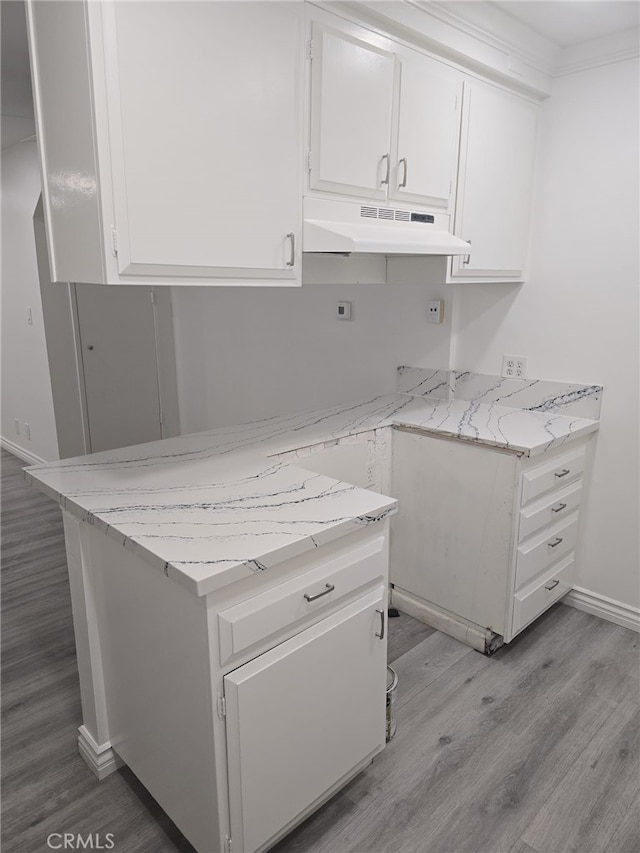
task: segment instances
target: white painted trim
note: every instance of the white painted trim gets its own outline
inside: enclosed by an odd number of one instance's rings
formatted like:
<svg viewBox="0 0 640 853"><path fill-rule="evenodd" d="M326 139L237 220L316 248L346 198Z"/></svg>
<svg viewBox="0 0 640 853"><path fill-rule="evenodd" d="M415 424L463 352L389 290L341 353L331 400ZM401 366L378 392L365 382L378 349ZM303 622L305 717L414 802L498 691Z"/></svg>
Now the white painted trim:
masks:
<svg viewBox="0 0 640 853"><path fill-rule="evenodd" d="M430 43L436 53L452 58L464 66L479 69L483 74L496 75L509 85L534 92L545 98L551 94L551 81L557 77L637 57L640 53L640 31L636 28L563 48L537 33L527 25L514 19L491 3L479 2L464 4L410 0L383 2L379 0L348 0L332 5L334 10L379 21L391 31L400 27L403 37L416 44L416 39ZM324 5L321 0L315 0L318 5Z"/></svg>
<svg viewBox="0 0 640 853"><path fill-rule="evenodd" d="M26 462L30 464L34 464L38 465L42 464L46 464L47 460L41 458L2 436L0 436L0 446L4 449Z"/></svg>
<svg viewBox="0 0 640 853"><path fill-rule="evenodd" d="M78 738L78 749L80 754L100 782L125 764L112 748L109 742L99 745L94 739L84 725L78 728L79 733Z"/></svg>
<svg viewBox="0 0 640 853"><path fill-rule="evenodd" d="M553 77L558 77L634 58L640 57L640 28L630 30L596 39L564 49L560 55L560 59L554 72Z"/></svg>
<svg viewBox="0 0 640 853"><path fill-rule="evenodd" d="M374 0L349 0L345 2L331 3L316 0L317 5L364 22L369 21L394 38L398 37L410 44L432 51L434 55L454 61L466 69L470 69L535 97L548 97L551 92L551 72L556 63L556 46L488 4L479 2L474 4L468 16L478 20L470 20L451 10L451 4L422 3L409 0L402 2ZM489 17L488 23L481 27L479 13Z"/></svg>
<svg viewBox="0 0 640 853"><path fill-rule="evenodd" d="M611 622L640 633L640 609L624 603L579 587L575 587L564 597L563 602L578 609L597 616Z"/></svg>

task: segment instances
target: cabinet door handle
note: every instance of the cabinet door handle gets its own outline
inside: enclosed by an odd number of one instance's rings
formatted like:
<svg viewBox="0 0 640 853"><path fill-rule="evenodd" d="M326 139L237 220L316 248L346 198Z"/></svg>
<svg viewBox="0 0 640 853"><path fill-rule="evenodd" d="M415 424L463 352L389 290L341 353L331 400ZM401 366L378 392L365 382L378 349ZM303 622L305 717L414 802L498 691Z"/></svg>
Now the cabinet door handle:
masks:
<svg viewBox="0 0 640 853"><path fill-rule="evenodd" d="M312 602L329 593L333 591L335 588L334 584L327 583L324 590L318 593L311 595L305 593L304 597L308 602Z"/></svg>
<svg viewBox="0 0 640 853"><path fill-rule="evenodd" d="M562 478L566 476L570 473L570 469L565 468L558 472L555 472L555 477L558 478Z"/></svg>
<svg viewBox="0 0 640 853"><path fill-rule="evenodd" d="M562 537L557 537L556 539L547 543L549 548L554 548L558 546L558 545L562 543L563 539Z"/></svg>
<svg viewBox="0 0 640 853"><path fill-rule="evenodd" d="M295 261L295 235L292 231L286 235L290 242L290 259L286 263L287 266L293 268Z"/></svg>
<svg viewBox="0 0 640 853"><path fill-rule="evenodd" d="M545 585L545 589L549 591L553 590L559 583L559 580L556 579Z"/></svg>
<svg viewBox="0 0 640 853"><path fill-rule="evenodd" d="M384 610L376 609L376 613L380 615L381 624L380 633L376 632L375 636L380 639L383 640L385 636L385 617Z"/></svg>
<svg viewBox="0 0 640 853"><path fill-rule="evenodd" d="M399 160L399 165L403 163L403 179L401 183L398 184L399 188L405 188L407 185L408 166L406 157L404 157Z"/></svg>
<svg viewBox="0 0 640 853"><path fill-rule="evenodd" d="M556 506L551 508L552 513L557 513L562 511L563 510L567 507L567 503L560 503Z"/></svg>
<svg viewBox="0 0 640 853"><path fill-rule="evenodd" d="M381 161L386 159L386 176L381 182L382 185L386 184L387 185L389 184L390 174L390 156L387 152L387 154L382 155Z"/></svg>
<svg viewBox="0 0 640 853"><path fill-rule="evenodd" d="M469 253L468 256L467 254L462 262L462 265L468 265L470 262L471 255ZM467 240L464 242L467 242L470 246L472 242L471 240Z"/></svg>

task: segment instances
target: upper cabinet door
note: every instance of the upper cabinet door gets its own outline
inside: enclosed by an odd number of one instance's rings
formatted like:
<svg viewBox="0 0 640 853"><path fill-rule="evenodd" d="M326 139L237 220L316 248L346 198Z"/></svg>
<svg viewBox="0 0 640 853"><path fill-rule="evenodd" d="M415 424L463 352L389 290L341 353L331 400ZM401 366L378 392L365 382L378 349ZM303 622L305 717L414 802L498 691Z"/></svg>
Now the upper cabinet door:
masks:
<svg viewBox="0 0 640 853"><path fill-rule="evenodd" d="M296 243L301 215L301 156L302 4L291 2L119 2L103 5L105 64L119 274L124 275L219 276L290 279L293 284L299 259Z"/></svg>
<svg viewBox="0 0 640 853"><path fill-rule="evenodd" d="M310 188L363 197L385 199L391 171L390 148L395 59L393 55L347 34L315 23L313 27L312 53L311 130L310 161Z"/></svg>
<svg viewBox="0 0 640 853"><path fill-rule="evenodd" d="M443 64L417 54L403 54L398 65L399 78L397 92L397 126L392 153L392 177L389 196L398 200L419 203L449 211L453 201L458 149L462 84L461 76L450 70Z"/></svg>
<svg viewBox="0 0 640 853"><path fill-rule="evenodd" d="M486 83L475 81L465 81L461 148L455 218L455 234L472 243L469 257L453 258L452 273L453 279L488 279L522 280L528 244L538 107L527 100Z"/></svg>

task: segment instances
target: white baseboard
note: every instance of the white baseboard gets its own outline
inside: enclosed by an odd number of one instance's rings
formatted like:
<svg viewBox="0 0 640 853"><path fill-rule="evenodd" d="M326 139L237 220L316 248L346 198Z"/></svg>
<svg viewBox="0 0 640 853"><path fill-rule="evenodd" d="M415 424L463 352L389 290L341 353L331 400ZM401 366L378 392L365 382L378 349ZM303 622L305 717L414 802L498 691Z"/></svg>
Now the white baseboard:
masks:
<svg viewBox="0 0 640 853"><path fill-rule="evenodd" d="M597 616L640 633L640 609L592 592L583 588L576 587L564 597L563 602L578 609Z"/></svg>
<svg viewBox="0 0 640 853"><path fill-rule="evenodd" d="M124 765L124 763L112 748L110 744L98 745L84 725L79 727L78 746L80 754L100 782L101 781L116 770Z"/></svg>
<svg viewBox="0 0 640 853"><path fill-rule="evenodd" d="M29 464L46 464L46 460L33 454L11 441L0 435L0 446L4 449L21 459Z"/></svg>

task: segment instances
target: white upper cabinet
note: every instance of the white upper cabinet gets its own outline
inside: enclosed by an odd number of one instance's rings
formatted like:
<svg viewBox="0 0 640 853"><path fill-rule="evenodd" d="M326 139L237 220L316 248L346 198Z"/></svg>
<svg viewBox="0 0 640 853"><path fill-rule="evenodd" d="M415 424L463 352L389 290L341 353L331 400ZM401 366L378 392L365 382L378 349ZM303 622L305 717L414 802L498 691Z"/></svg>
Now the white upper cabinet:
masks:
<svg viewBox="0 0 640 853"><path fill-rule="evenodd" d="M395 62L393 55L346 33L314 23L312 45L310 188L369 198L386 199L391 170L390 131L392 118Z"/></svg>
<svg viewBox="0 0 640 853"><path fill-rule="evenodd" d="M311 126L309 150L309 189L359 197L364 199L419 204L448 211L451 203L457 162L461 76L442 63L383 39L372 42L372 34L356 28L343 31L316 21L312 27Z"/></svg>
<svg viewBox="0 0 640 853"><path fill-rule="evenodd" d="M478 80L466 80L464 85L462 134L455 215L455 234L471 243L470 256L452 259L452 279L457 280L522 280L528 244L534 165L538 106L528 100Z"/></svg>
<svg viewBox="0 0 640 853"><path fill-rule="evenodd" d="M64 146L69 170L82 153L70 127L67 138L58 125L57 105L68 96L63 84L61 56L68 57L81 79L91 80L89 96L73 107L90 113L85 121L93 130L96 191L94 197L102 227L102 276L84 279L84 268L76 267L73 240L57 241L60 212L52 202L46 206L53 253L66 256L56 278L113 282L176 282L250 284L298 284L300 267L299 236L301 224L303 7L299 2L148 2L60 3L31 3L31 36L45 181L51 189L58 177L49 167ZM69 36L63 27L54 46L47 19L76 18L75 35ZM79 26L80 15L86 19L86 29Z"/></svg>
<svg viewBox="0 0 640 853"><path fill-rule="evenodd" d="M458 149L462 77L441 63L413 52L402 51L397 64L396 106L392 145L392 177L389 189L390 197L399 201L418 203L448 211L453 197Z"/></svg>

